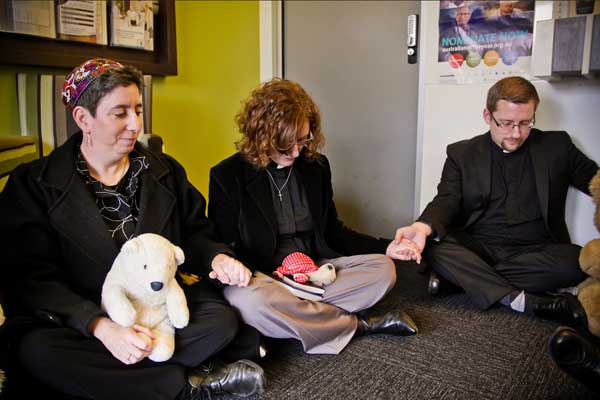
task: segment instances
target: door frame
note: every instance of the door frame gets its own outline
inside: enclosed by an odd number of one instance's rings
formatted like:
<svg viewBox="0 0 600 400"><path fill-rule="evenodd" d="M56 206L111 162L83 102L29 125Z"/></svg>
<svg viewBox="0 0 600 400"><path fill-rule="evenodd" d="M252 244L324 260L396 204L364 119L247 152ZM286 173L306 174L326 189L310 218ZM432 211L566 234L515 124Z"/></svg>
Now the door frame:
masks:
<svg viewBox="0 0 600 400"><path fill-rule="evenodd" d="M270 80L275 77L283 77L283 27L282 23L283 19L283 5L281 0L261 0L259 1L260 59L260 82L265 82Z"/></svg>

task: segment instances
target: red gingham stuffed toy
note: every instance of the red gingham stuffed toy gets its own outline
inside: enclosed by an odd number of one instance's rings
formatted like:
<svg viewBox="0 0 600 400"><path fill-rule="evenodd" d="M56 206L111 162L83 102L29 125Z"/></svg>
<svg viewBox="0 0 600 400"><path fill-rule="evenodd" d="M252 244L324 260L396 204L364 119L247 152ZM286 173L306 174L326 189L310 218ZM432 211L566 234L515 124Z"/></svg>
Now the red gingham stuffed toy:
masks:
<svg viewBox="0 0 600 400"><path fill-rule="evenodd" d="M317 266L310 257L300 252L295 252L290 254L283 260L282 265L273 272L274 275L280 278L284 275L291 275L294 281L301 283L311 282L318 286L326 285L332 282L336 277L334 265L328 263L320 267Z"/></svg>

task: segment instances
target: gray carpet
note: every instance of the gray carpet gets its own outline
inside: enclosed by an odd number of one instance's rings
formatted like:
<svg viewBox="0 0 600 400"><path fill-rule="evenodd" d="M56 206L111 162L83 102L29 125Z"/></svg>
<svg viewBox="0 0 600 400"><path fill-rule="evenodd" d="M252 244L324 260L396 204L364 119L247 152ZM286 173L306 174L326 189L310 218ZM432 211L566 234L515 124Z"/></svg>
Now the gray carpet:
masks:
<svg viewBox="0 0 600 400"><path fill-rule="evenodd" d="M426 291L427 277L416 272L416 264L403 264L398 266L398 284L376 307L386 309L401 306L413 317L421 332L416 336L407 338L384 335L367 336L353 340L341 354L334 356L305 355L298 342L291 340L270 340L270 352L263 364L268 380L267 390L262 399L344 399L592 399L598 397L554 366L545 349L547 338L558 325L497 308L484 312L479 312L464 294L455 294L432 299Z"/></svg>

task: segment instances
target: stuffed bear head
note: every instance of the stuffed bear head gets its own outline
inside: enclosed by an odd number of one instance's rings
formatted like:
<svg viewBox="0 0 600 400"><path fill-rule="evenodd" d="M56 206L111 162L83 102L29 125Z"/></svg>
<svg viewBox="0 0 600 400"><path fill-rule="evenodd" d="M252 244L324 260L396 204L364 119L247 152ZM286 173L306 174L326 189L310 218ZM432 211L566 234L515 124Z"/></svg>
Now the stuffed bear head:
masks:
<svg viewBox="0 0 600 400"><path fill-rule="evenodd" d="M150 233L141 235L126 242L122 247L118 257L121 271L120 275L127 278L127 291L135 297L142 298L155 295L161 292L175 275L177 271L177 266L182 264L185 259L182 249L174 245L162 236Z"/></svg>

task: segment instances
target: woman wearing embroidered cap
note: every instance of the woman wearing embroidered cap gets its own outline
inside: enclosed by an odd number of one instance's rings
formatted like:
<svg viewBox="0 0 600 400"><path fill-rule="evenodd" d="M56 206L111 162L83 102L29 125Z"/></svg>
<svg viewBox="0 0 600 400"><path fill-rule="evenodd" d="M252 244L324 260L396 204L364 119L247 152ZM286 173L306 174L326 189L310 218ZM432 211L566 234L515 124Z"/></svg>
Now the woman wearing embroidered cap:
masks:
<svg viewBox="0 0 600 400"><path fill-rule="evenodd" d="M369 311L394 285L396 278L394 262L386 255L396 258L412 250L411 245L372 238L349 229L338 219L333 199L330 168L327 158L317 152L323 141L318 108L301 86L289 80L274 79L253 91L236 118L242 137L237 144L238 152L211 169L209 195L209 216L224 241L231 244L238 258L250 268L264 272L255 276L247 287L228 286L224 290L225 297L240 313L244 321L266 336L298 339L307 353L338 354L355 335L374 333L413 335L418 331L410 317L400 310L379 314ZM270 275L288 255L295 252L302 252L321 264L332 263L337 271L337 280L326 286L322 301L301 300L274 282Z"/></svg>
<svg viewBox="0 0 600 400"><path fill-rule="evenodd" d="M205 214L205 199L187 180L184 169L170 156L153 153L137 142L141 126L141 103L142 75L138 70L111 60L95 59L84 62L67 76L63 89L63 100L81 131L70 138L48 156L15 169L0 197L1 231L5 269L11 273L9 292L14 314L28 319L27 329L19 334L18 357L33 376L62 392L84 398L137 399L168 399L193 397L198 391L222 391L243 396L262 393L265 382L263 370L251 361L236 359L257 356L260 335L251 327L243 327L245 336L236 335L240 326L234 313L217 291L203 280L184 289L190 311L190 324L176 332L175 353L167 364L155 363L147 358L153 346L153 335L145 326L122 327L111 321L99 308L102 284L122 244L132 237L145 232L158 233L184 249L186 259L181 269L206 277L212 269L240 269L240 263L229 256L227 247L213 239L213 229ZM200 364L216 353L224 361L236 361L228 365L214 360L209 364Z"/></svg>

